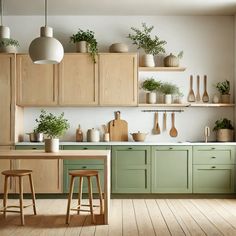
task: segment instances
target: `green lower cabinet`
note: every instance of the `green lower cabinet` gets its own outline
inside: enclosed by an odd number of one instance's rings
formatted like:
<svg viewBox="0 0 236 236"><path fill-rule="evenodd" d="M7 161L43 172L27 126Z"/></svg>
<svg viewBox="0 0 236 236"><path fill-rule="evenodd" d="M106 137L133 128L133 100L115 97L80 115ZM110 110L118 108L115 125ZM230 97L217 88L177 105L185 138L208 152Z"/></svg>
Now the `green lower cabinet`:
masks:
<svg viewBox="0 0 236 236"><path fill-rule="evenodd" d="M15 148L17 150L43 150L44 148L44 143L41 145L16 145Z"/></svg>
<svg viewBox="0 0 236 236"><path fill-rule="evenodd" d="M86 159L82 160L83 159L79 160L64 160L63 181L63 192L66 193L69 191L70 180L69 171L78 170L85 170L83 169L90 170L98 170L102 188L103 190L104 182L104 164L102 160L96 160L92 159L90 160ZM101 145L95 146L72 145L63 146L64 151L65 150L109 150L111 146L99 146ZM96 178L92 178L92 182L93 192L96 193L98 192L96 181ZM88 192L87 183L87 178L84 178L83 189L83 193L87 193ZM76 178L74 188L74 192L77 193L78 191L78 182L79 178Z"/></svg>
<svg viewBox="0 0 236 236"><path fill-rule="evenodd" d="M193 193L233 193L234 191L234 165L194 165L193 168Z"/></svg>
<svg viewBox="0 0 236 236"><path fill-rule="evenodd" d="M172 146L153 146L152 149L152 193L192 193L192 147L186 146L178 146L180 147Z"/></svg>
<svg viewBox="0 0 236 236"><path fill-rule="evenodd" d="M150 177L151 173L150 172L150 146L116 146L112 148L112 193L150 193Z"/></svg>

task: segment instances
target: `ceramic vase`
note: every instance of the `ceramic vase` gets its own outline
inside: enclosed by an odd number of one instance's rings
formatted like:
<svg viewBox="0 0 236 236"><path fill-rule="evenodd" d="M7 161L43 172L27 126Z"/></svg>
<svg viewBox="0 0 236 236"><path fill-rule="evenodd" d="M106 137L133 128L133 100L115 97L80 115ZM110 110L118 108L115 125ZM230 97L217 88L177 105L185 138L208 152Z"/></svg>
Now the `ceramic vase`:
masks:
<svg viewBox="0 0 236 236"><path fill-rule="evenodd" d="M156 103L157 95L156 97L156 92L150 92L148 93L147 94L147 103L151 104L155 104Z"/></svg>
<svg viewBox="0 0 236 236"><path fill-rule="evenodd" d="M165 104L171 104L172 102L172 95L170 94L165 94Z"/></svg>
<svg viewBox="0 0 236 236"><path fill-rule="evenodd" d="M145 54L144 56L143 54L142 61L142 66L145 67L155 67L154 56L151 54Z"/></svg>
<svg viewBox="0 0 236 236"><path fill-rule="evenodd" d="M80 53L87 53L88 51L88 43L85 41L79 41L81 42L77 42L76 45L76 51Z"/></svg>
<svg viewBox="0 0 236 236"><path fill-rule="evenodd" d="M50 152L52 153L59 152L59 139L46 139L44 140L45 142L45 152Z"/></svg>
<svg viewBox="0 0 236 236"><path fill-rule="evenodd" d="M221 102L224 103L230 103L230 94L225 94L223 95L222 93L221 98Z"/></svg>

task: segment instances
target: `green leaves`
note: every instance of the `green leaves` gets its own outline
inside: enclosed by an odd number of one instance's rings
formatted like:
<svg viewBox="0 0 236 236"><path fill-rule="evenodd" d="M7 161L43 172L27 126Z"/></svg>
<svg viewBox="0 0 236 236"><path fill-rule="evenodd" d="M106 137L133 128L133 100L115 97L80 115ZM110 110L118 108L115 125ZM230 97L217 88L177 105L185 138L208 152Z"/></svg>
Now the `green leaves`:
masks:
<svg viewBox="0 0 236 236"><path fill-rule="evenodd" d="M217 83L216 87L218 90L222 95L229 94L230 90L230 83L227 79L226 81L220 82Z"/></svg>
<svg viewBox="0 0 236 236"><path fill-rule="evenodd" d="M67 119L64 118L64 112L59 115L58 117L54 115L51 113L47 114L45 110L41 110L41 113L38 120L37 118L36 121L38 123L38 127L34 130L39 133L43 133L47 135L51 138L61 137L70 126Z"/></svg>
<svg viewBox="0 0 236 236"><path fill-rule="evenodd" d="M229 129L233 130L234 128L231 123L231 120L226 119L228 118L222 118L224 119L217 120L215 123L215 128L214 126L213 131L216 131L220 129Z"/></svg>
<svg viewBox="0 0 236 236"><path fill-rule="evenodd" d="M142 48L145 52L147 54L157 55L157 54L161 53L165 53L164 44L165 46L166 42L167 41L161 40L156 36L154 36L154 39L152 39L150 34L154 27L154 26L149 27L145 24L147 23L142 23L142 28L141 30L133 27L130 29L134 31L134 34L129 34L128 37L129 38L132 40L133 40L133 44L138 46L138 49Z"/></svg>
<svg viewBox="0 0 236 236"><path fill-rule="evenodd" d="M164 94L176 94L181 95L182 93L180 92L178 87L174 84L167 82L163 83L162 83L159 90L161 92Z"/></svg>
<svg viewBox="0 0 236 236"><path fill-rule="evenodd" d="M151 92L156 90L161 86L161 82L160 81L156 81L151 77L150 79L146 79L142 84L141 86L143 89Z"/></svg>
<svg viewBox="0 0 236 236"><path fill-rule="evenodd" d="M6 38L2 38L1 40L0 38L0 47L12 46L19 47L20 46L18 41L13 39Z"/></svg>

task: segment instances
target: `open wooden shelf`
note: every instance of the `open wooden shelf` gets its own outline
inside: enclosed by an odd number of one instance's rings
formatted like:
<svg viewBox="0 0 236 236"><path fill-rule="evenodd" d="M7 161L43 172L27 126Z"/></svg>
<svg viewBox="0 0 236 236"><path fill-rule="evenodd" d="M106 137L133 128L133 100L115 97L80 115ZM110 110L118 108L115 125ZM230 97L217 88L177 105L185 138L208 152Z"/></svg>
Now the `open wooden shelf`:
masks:
<svg viewBox="0 0 236 236"><path fill-rule="evenodd" d="M137 105L140 107L168 107L166 108L171 107L233 107L236 105L231 103L230 104L218 103L217 104L213 103L183 103L179 104L175 103L169 104L151 104L141 103Z"/></svg>
<svg viewBox="0 0 236 236"><path fill-rule="evenodd" d="M230 103L231 104L221 103L190 103L190 106L193 107L234 107L235 105L236 104Z"/></svg>
<svg viewBox="0 0 236 236"><path fill-rule="evenodd" d="M184 67L139 67L139 71L166 71L173 72L184 71L187 69Z"/></svg>

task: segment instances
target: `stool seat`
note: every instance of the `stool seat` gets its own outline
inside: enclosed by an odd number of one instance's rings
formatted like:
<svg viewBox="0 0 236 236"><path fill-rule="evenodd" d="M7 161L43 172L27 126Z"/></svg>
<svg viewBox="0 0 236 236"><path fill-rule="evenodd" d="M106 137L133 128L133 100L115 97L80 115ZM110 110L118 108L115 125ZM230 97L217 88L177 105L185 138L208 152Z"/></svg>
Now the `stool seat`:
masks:
<svg viewBox="0 0 236 236"><path fill-rule="evenodd" d="M98 175L98 171L94 170L79 170L77 171L71 171L70 170L69 175L76 177L90 177Z"/></svg>
<svg viewBox="0 0 236 236"><path fill-rule="evenodd" d="M32 173L32 170L27 170L20 169L16 170L7 170L2 172L3 175L8 176L24 176L28 175Z"/></svg>

